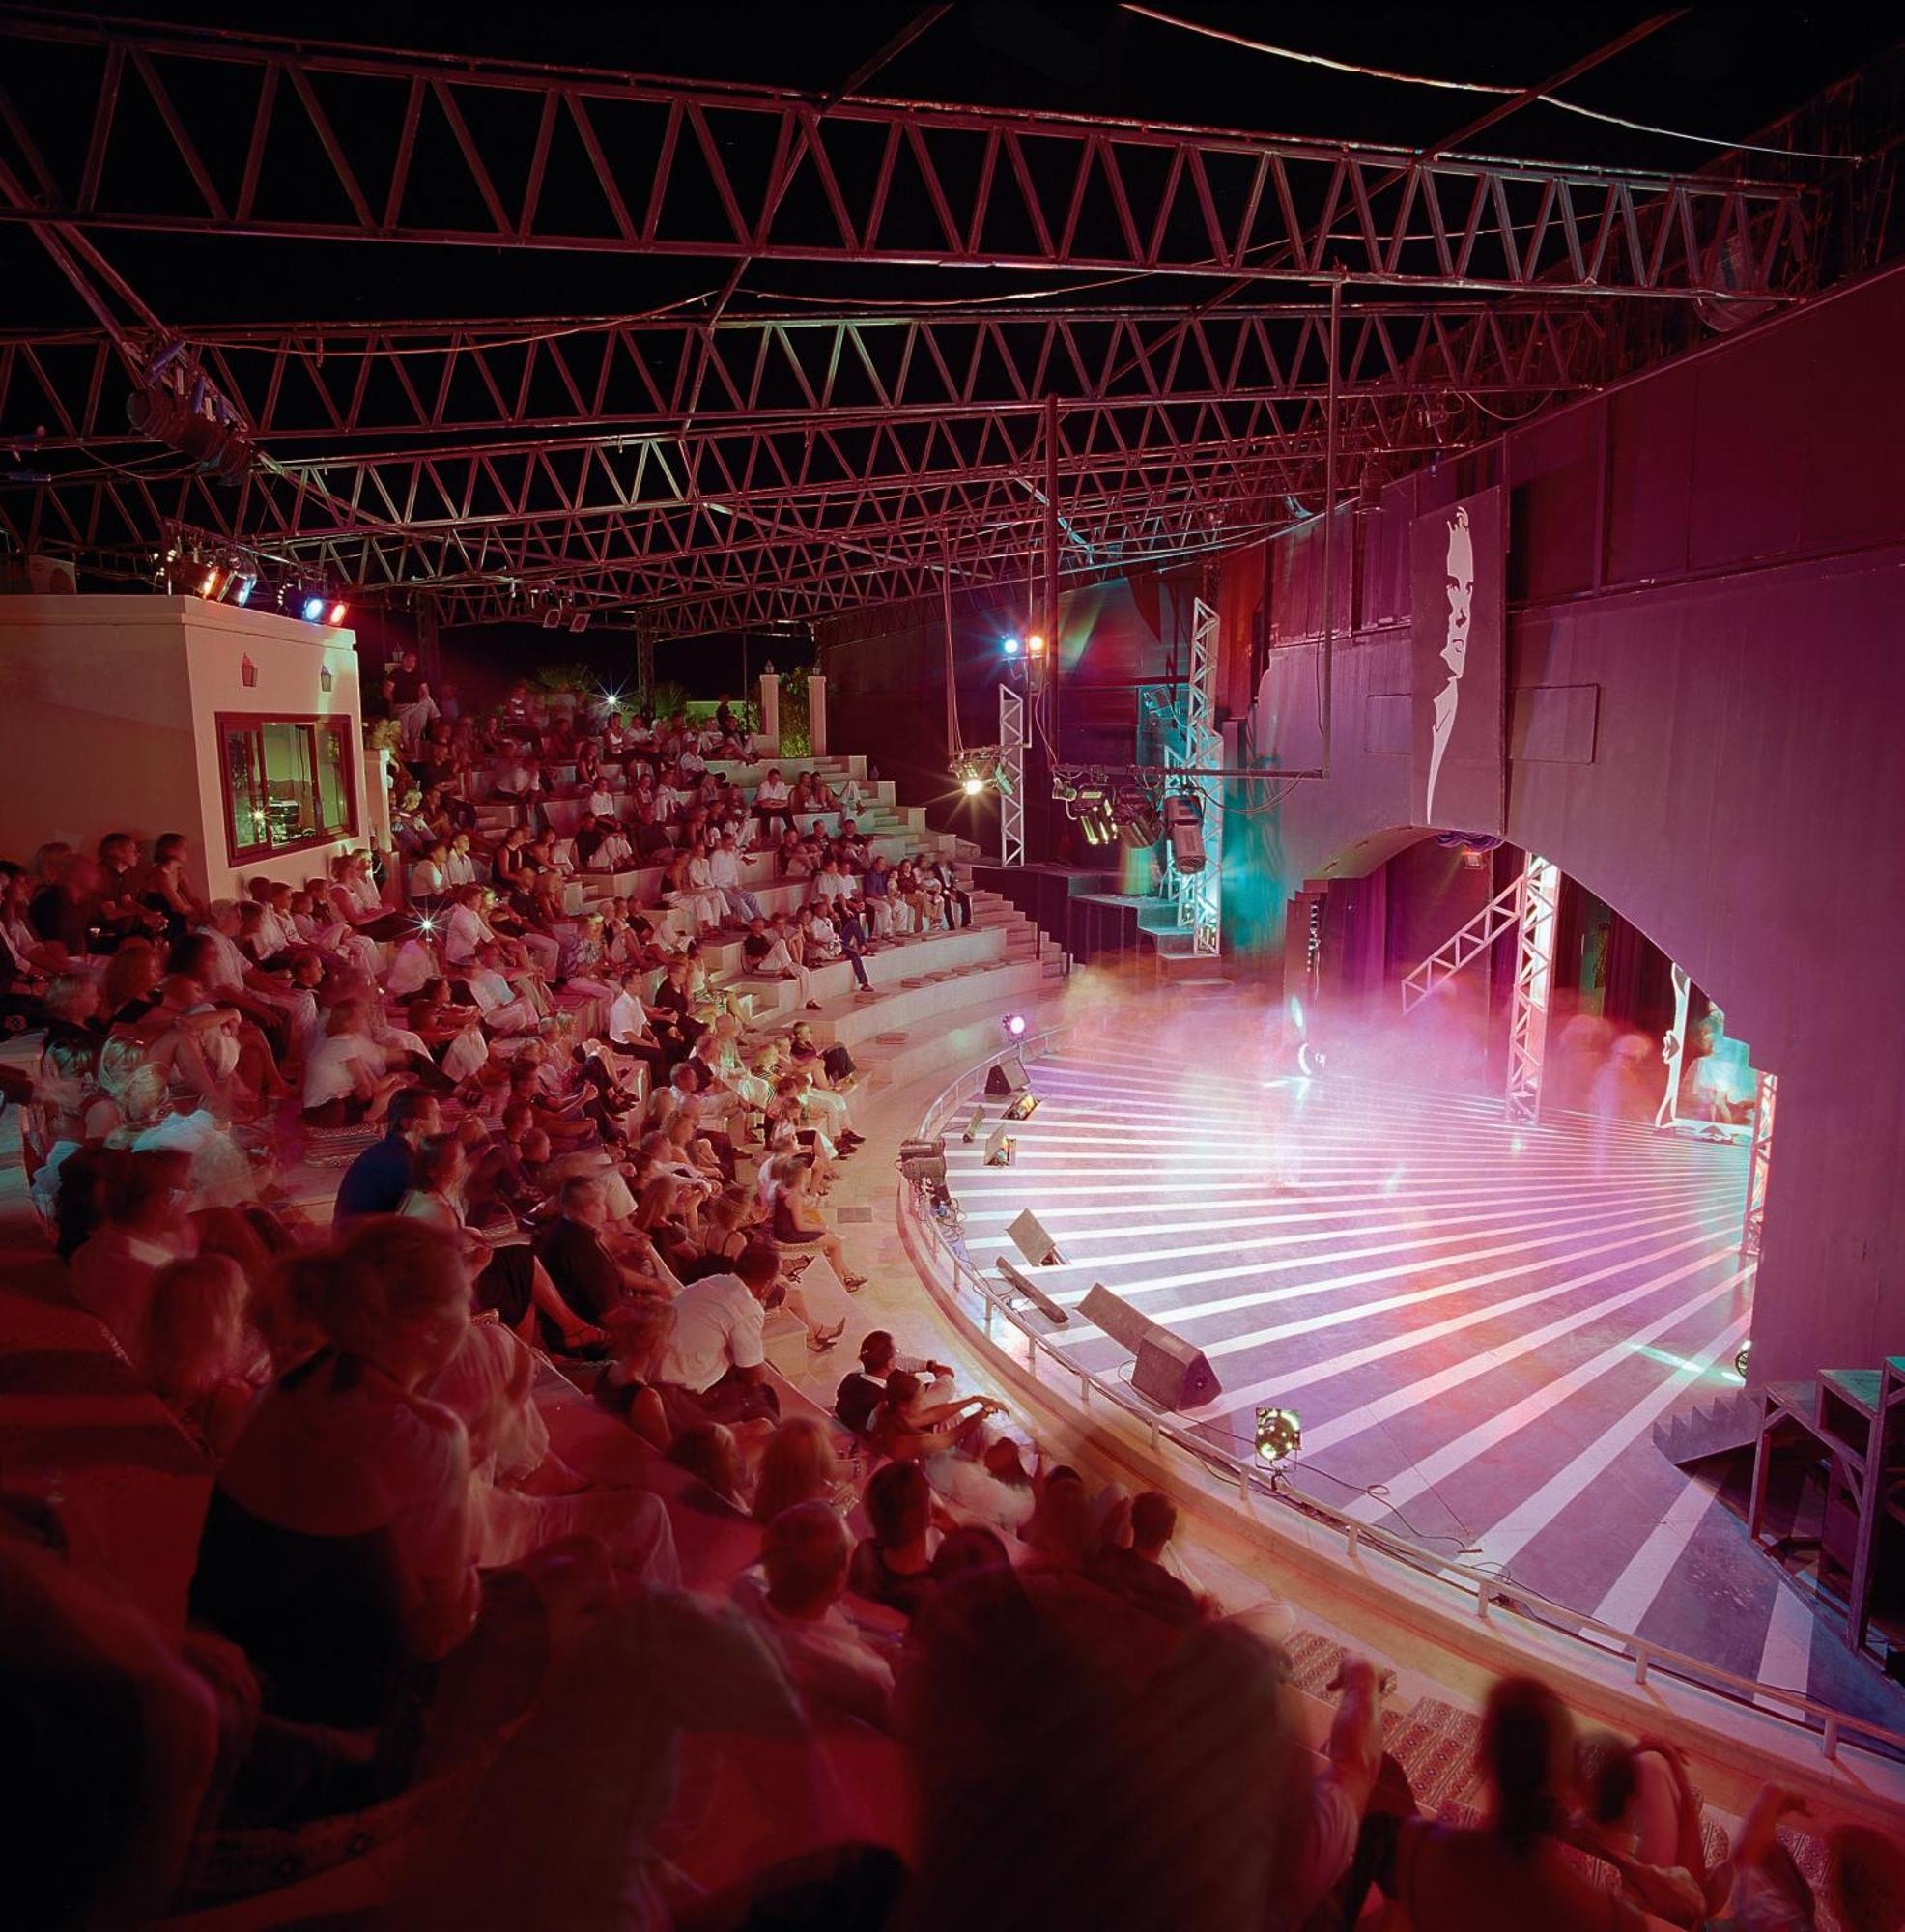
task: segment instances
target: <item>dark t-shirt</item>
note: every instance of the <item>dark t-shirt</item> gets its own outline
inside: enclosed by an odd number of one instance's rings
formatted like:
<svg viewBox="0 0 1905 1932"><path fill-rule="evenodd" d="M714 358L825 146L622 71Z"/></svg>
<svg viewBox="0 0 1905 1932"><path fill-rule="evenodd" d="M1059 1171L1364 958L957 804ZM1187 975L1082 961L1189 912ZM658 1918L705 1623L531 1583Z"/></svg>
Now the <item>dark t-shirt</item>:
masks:
<svg viewBox="0 0 1905 1932"><path fill-rule="evenodd" d="M334 1203L333 1228L340 1228L353 1218L396 1212L411 1183L413 1156L410 1144L398 1135L387 1135L362 1151L347 1170Z"/></svg>
<svg viewBox="0 0 1905 1932"><path fill-rule="evenodd" d="M886 1397L885 1384L870 1378L858 1370L843 1378L838 1387L835 1407L837 1415L857 1435L865 1435L874 1410Z"/></svg>
<svg viewBox="0 0 1905 1932"><path fill-rule="evenodd" d="M1200 1620L1201 1614L1196 1596L1184 1583L1162 1567L1127 1548L1114 1547L1101 1551L1086 1572L1092 1580L1140 1610L1176 1629L1189 1628Z"/></svg>
<svg viewBox="0 0 1905 1932"><path fill-rule="evenodd" d="M422 679L418 669L406 669L400 666L390 673L389 682L392 703L400 708L418 702Z"/></svg>
<svg viewBox="0 0 1905 1932"><path fill-rule="evenodd" d="M99 896L90 894L73 902L59 887L49 886L38 893L29 903L28 922L43 940L62 945L74 958L94 951L93 934L102 916Z"/></svg>
<svg viewBox="0 0 1905 1932"><path fill-rule="evenodd" d="M604 1248L596 1232L565 1216L537 1234L533 1247L566 1304L587 1322L599 1323L603 1316L625 1297L620 1270Z"/></svg>

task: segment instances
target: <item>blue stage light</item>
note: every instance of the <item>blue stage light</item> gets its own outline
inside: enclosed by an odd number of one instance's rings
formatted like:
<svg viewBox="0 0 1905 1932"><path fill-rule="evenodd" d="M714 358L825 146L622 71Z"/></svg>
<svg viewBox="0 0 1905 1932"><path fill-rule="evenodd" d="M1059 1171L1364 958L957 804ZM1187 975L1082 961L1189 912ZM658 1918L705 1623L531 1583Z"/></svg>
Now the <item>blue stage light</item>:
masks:
<svg viewBox="0 0 1905 1932"><path fill-rule="evenodd" d="M302 615L304 622L317 623L323 620L327 607L326 599L321 595L306 595L302 605Z"/></svg>
<svg viewBox="0 0 1905 1932"><path fill-rule="evenodd" d="M1003 641L1002 646L1003 654L1008 658L1015 658L1020 655L1021 645L1019 639L1014 636L1006 638Z"/></svg>

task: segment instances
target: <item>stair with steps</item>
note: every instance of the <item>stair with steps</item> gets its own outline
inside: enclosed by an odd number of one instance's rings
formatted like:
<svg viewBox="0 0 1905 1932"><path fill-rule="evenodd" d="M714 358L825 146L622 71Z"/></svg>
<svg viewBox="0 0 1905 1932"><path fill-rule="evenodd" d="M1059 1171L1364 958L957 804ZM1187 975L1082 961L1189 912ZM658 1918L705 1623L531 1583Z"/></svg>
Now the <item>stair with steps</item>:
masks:
<svg viewBox="0 0 1905 1932"><path fill-rule="evenodd" d="M1749 1389L1731 1390L1710 1401L1668 1413L1654 1423L1652 1434L1655 1444L1668 1461L1683 1468L1749 1448L1758 1435L1760 1408L1758 1396Z"/></svg>

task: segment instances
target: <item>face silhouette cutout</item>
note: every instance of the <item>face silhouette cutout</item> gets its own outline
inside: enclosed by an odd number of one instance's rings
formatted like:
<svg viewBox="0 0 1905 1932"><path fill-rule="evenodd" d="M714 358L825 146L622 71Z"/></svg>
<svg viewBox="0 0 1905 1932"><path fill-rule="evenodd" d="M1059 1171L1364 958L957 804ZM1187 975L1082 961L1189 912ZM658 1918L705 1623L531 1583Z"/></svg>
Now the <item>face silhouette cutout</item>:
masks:
<svg viewBox="0 0 1905 1932"><path fill-rule="evenodd" d="M1469 634L1475 571L1472 541L1465 508L1459 508L1449 529L1445 567L1445 586L1449 609L1445 646L1441 654L1454 676L1463 675Z"/></svg>

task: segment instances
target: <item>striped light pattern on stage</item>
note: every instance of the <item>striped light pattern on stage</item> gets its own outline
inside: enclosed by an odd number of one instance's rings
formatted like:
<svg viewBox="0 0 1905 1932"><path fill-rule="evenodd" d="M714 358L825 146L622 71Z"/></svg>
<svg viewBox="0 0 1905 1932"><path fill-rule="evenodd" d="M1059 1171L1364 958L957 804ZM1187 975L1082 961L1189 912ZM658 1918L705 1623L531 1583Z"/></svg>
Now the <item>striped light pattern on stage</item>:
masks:
<svg viewBox="0 0 1905 1932"><path fill-rule="evenodd" d="M1753 1265L1738 1252L1746 1160L1741 1149L1655 1134L1646 1124L1565 1115L1511 1128L1497 1100L1348 1079L1260 1081L1236 1060L1129 1028L1065 1044L1030 1069L1042 1104L1021 1124L1012 1167L985 1169L981 1147L948 1141L947 1160L974 1264L990 1271L1012 1215L1033 1208L1066 1258L1038 1276L1052 1299L1073 1310L1096 1281L1206 1351L1226 1392L1190 1419L1229 1451L1247 1451L1258 1404L1298 1409L1304 1446L1292 1473L1295 1486L1366 1521L1381 1523L1452 1557L1499 1566L1526 1587L1736 1668L1754 1669L1775 1624L1777 1581L1727 1515L1659 1454L1650 1432L1672 1404L1739 1387L1730 1365L1749 1320ZM1077 1315L1052 1340L1087 1370L1128 1378L1129 1353ZM1684 1583L1695 1558L1707 1591L1717 1563L1736 1607L1731 1624Z"/></svg>

